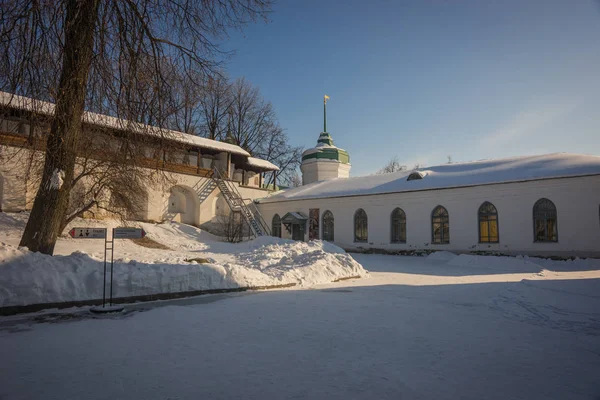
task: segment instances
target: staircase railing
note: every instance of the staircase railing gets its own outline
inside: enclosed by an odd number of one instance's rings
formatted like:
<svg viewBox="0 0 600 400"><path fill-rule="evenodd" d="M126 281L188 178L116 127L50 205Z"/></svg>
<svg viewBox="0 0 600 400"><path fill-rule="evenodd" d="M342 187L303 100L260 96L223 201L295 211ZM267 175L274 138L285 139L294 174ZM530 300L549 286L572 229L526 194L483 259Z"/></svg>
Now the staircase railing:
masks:
<svg viewBox="0 0 600 400"><path fill-rule="evenodd" d="M246 199L250 201L250 203L249 203L253 210L252 212L255 217L256 218L266 234L270 236L271 232L270 227L263 218L257 206L252 199Z"/></svg>
<svg viewBox="0 0 600 400"><path fill-rule="evenodd" d="M221 173L217 168L214 168L212 177L219 187L232 211L238 211L235 209L239 208L244 218L251 228L255 236L270 235L270 230L252 199L243 199L234 182L224 178ZM250 204L246 204L246 200L250 200ZM250 209L249 205L251 206L253 210Z"/></svg>

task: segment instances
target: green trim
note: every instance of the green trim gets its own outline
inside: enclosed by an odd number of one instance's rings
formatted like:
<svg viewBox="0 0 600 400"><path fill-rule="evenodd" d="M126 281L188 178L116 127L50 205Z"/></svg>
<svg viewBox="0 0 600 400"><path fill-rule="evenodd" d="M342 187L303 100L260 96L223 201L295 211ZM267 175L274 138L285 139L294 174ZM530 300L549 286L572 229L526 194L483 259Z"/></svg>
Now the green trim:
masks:
<svg viewBox="0 0 600 400"><path fill-rule="evenodd" d="M306 155L302 157L302 161L312 159L323 159L336 160L342 163L347 164L351 161L350 160L348 153L344 150L339 149L335 148L323 148L313 153Z"/></svg>
<svg viewBox="0 0 600 400"><path fill-rule="evenodd" d="M324 133L321 133L318 139L318 143L326 144L332 146L334 146L334 143L332 138L330 134L326 132L322 132Z"/></svg>

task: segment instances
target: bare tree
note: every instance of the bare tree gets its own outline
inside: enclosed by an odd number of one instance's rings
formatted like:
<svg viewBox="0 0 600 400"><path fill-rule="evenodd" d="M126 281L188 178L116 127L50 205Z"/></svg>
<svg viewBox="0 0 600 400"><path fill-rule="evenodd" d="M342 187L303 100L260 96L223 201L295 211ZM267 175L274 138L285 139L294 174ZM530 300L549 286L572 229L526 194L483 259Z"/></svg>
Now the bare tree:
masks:
<svg viewBox="0 0 600 400"><path fill-rule="evenodd" d="M383 174L396 172L401 171L403 171L407 169L406 165L401 165L397 157L398 156L395 156L382 168L376 173L379 174Z"/></svg>
<svg viewBox="0 0 600 400"><path fill-rule="evenodd" d="M230 113L232 101L230 94L230 85L225 77L209 78L207 84L203 87L199 97L199 103L201 107L203 126L202 132L205 137L215 140L224 140L227 129L227 124Z"/></svg>
<svg viewBox="0 0 600 400"><path fill-rule="evenodd" d="M298 187L302 186L302 179L300 175L299 175L296 170L295 173L291 174L290 175L290 179L289 179L291 188L292 187Z"/></svg>
<svg viewBox="0 0 600 400"><path fill-rule="evenodd" d="M46 143L45 160L41 181L21 243L34 251L52 254L60 227L67 211L74 175L78 143L81 137L83 112L86 105L93 111L106 112L134 122L141 112L153 117L151 123L162 126L172 109L167 72L190 77L190 84L195 83L191 71L209 76L215 72L221 53L214 40L224 38L229 28L237 28L257 18L264 18L269 10L271 0L225 0L221 1L147 0L110 1L90 0L60 0L52 1L8 0L0 3L0 53L0 89L18 94L53 101L56 105L51 127Z"/></svg>
<svg viewBox="0 0 600 400"><path fill-rule="evenodd" d="M232 211L226 215L221 215L217 217L217 232L214 233L221 237L227 242L236 243L240 242L246 238L251 236L250 228L239 211L235 212Z"/></svg>
<svg viewBox="0 0 600 400"><path fill-rule="evenodd" d="M255 157L267 160L277 165L281 169L270 174L266 180L267 184L276 183L278 179L281 183L291 184L290 178L296 171L301 162L302 148L289 145L289 140L284 130L279 124L272 104L263 99L258 88L254 86L244 78L240 78L231 85L230 93L231 97L230 116L228 123L228 139L243 148Z"/></svg>

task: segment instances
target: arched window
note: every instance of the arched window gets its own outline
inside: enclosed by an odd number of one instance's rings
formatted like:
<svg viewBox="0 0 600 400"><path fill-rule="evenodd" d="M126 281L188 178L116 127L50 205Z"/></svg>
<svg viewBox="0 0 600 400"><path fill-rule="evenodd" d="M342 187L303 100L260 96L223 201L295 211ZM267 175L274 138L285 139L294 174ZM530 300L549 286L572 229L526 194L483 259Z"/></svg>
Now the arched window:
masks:
<svg viewBox="0 0 600 400"><path fill-rule="evenodd" d="M277 237L281 238L281 220L280 215L276 214L273 216L272 223L272 227L271 234L273 237Z"/></svg>
<svg viewBox="0 0 600 400"><path fill-rule="evenodd" d="M358 209L355 213L354 218L354 242L368 242L368 221L366 212L362 209Z"/></svg>
<svg viewBox="0 0 600 400"><path fill-rule="evenodd" d="M334 240L334 217L331 211L328 210L323 213L322 220L323 220L322 227L322 236L323 240L331 242L335 241Z"/></svg>
<svg viewBox="0 0 600 400"><path fill-rule="evenodd" d="M558 242L557 227L557 211L553 202L543 197L536 202L533 208L534 230L534 242Z"/></svg>
<svg viewBox="0 0 600 400"><path fill-rule="evenodd" d="M406 215L404 211L399 208L395 208L391 215L391 243L406 243Z"/></svg>
<svg viewBox="0 0 600 400"><path fill-rule="evenodd" d="M479 233L479 243L499 243L498 220L498 215L496 207L492 204L488 202L484 202L480 207L478 211Z"/></svg>
<svg viewBox="0 0 600 400"><path fill-rule="evenodd" d="M439 205L433 210L432 215L432 244L446 244L450 243L449 226L449 215L447 210L443 206Z"/></svg>

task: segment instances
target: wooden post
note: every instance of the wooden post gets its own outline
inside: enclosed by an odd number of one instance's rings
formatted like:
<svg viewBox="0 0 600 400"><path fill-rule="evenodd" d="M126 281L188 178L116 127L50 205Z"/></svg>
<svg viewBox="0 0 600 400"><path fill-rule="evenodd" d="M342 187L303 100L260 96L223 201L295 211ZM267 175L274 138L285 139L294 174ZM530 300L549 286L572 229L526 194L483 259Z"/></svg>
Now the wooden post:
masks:
<svg viewBox="0 0 600 400"><path fill-rule="evenodd" d="M231 179L231 173L230 169L231 165L231 153L227 152L227 170L226 168L227 174L227 179Z"/></svg>
<svg viewBox="0 0 600 400"><path fill-rule="evenodd" d="M197 173L200 174L201 164L201 152L198 148L197 153Z"/></svg>

